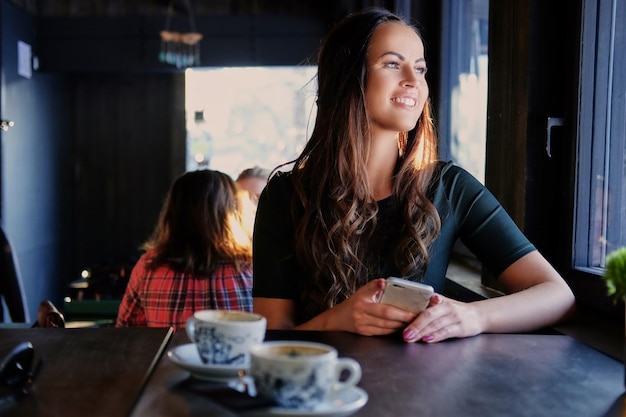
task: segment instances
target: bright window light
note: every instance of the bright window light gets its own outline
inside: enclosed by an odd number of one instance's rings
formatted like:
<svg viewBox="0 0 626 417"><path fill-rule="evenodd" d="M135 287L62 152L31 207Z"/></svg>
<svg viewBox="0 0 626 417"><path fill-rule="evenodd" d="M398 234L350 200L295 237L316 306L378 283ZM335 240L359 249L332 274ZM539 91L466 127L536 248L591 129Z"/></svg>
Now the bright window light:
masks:
<svg viewBox="0 0 626 417"><path fill-rule="evenodd" d="M206 168L222 171L234 178L245 169L254 166L270 169L294 159L303 148L314 123L315 114L316 84L315 80L316 66L298 66L294 67L254 67L190 69L186 71L187 171Z"/></svg>

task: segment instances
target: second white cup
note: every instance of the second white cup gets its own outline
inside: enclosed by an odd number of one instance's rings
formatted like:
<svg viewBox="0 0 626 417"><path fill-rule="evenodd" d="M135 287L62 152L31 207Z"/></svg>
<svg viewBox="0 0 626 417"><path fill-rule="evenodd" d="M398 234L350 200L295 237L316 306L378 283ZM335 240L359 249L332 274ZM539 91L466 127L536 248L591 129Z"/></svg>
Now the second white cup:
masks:
<svg viewBox="0 0 626 417"><path fill-rule="evenodd" d="M255 386L259 395L274 400L280 407L303 410L311 410L320 404L328 400L332 395L356 385L360 380L362 371L358 362L350 358L339 358L336 349L331 346L325 344L302 341L270 341L252 347L251 356L250 374L254 380ZM342 380L343 374L347 376Z"/></svg>

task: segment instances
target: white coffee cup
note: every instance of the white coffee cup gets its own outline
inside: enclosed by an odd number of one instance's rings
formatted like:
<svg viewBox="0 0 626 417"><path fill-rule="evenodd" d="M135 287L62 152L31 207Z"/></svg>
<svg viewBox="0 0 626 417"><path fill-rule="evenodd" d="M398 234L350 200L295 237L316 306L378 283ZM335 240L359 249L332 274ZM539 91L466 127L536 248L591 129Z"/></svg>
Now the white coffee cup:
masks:
<svg viewBox="0 0 626 417"><path fill-rule="evenodd" d="M246 367L250 364L250 350L252 346L263 342L266 329L266 318L258 314L247 312L231 310L203 310L195 312L187 321L186 331L191 341L195 343L202 362L211 365L240 365Z"/></svg>
<svg viewBox="0 0 626 417"><path fill-rule="evenodd" d="M252 347L251 354L250 374L254 381L258 395L274 400L279 407L303 410L311 410L342 390L348 389L356 385L360 380L362 371L358 362L350 358L338 358L337 350L331 346L319 343L300 341L270 341Z"/></svg>

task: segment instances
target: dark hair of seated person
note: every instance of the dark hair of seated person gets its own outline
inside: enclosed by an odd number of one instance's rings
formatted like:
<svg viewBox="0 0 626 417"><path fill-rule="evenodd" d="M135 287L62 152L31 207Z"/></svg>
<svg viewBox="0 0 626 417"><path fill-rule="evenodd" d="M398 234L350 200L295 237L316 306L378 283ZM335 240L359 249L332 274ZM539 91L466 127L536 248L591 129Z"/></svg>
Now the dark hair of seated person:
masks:
<svg viewBox="0 0 626 417"><path fill-rule="evenodd" d="M144 249L153 249L154 253L149 265L167 264L180 271L211 274L216 266L216 261L227 261L233 263L238 270L250 267L252 261L250 208L242 193L228 175L218 171L208 170L200 170L186 173L177 179L168 193L155 229L150 239L143 245Z"/></svg>

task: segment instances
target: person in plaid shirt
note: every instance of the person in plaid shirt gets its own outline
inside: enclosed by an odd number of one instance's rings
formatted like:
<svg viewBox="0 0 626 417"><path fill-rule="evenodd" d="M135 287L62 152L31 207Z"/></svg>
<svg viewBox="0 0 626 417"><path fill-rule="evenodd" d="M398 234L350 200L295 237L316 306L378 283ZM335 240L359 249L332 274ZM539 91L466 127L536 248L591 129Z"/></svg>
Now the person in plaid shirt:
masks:
<svg viewBox="0 0 626 417"><path fill-rule="evenodd" d="M157 225L151 237L143 246L145 252L134 267L118 311L116 326L184 327L188 318L196 311L206 309L252 310L252 230L254 219L254 206L248 197L229 176L219 171L200 170L182 174L172 185L165 200Z"/></svg>

